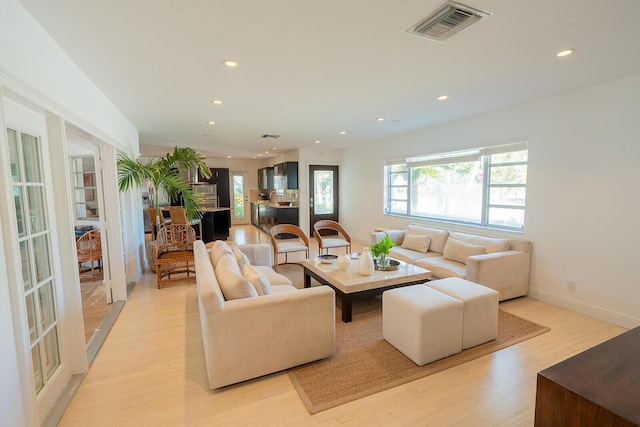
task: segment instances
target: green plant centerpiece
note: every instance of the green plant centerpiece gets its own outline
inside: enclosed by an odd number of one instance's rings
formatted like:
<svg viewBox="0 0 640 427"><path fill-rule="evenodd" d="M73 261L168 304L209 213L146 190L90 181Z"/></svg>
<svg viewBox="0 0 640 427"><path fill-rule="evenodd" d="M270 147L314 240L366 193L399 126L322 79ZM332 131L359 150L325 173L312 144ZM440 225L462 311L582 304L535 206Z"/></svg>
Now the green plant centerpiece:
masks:
<svg viewBox="0 0 640 427"><path fill-rule="evenodd" d="M138 159L132 159L124 155L120 155L117 162L118 172L118 187L121 192L125 192L135 187L140 187L143 180L148 180L155 196L152 201L156 212L155 225L157 231L161 226L160 218L159 199L158 195L161 191L169 201L182 195L187 221L202 217L202 210L199 205L203 196L193 192L190 183L183 180L179 175L180 171L198 171L201 177L207 178L211 177L211 172L205 161L204 156L198 154L191 148L181 148L175 147L173 151L160 158L150 158L144 163Z"/></svg>
<svg viewBox="0 0 640 427"><path fill-rule="evenodd" d="M390 266L390 262L387 257L391 248L395 245L392 239L387 236L385 236L376 243L370 245L370 248L372 256L375 261L376 265L379 269L385 269Z"/></svg>

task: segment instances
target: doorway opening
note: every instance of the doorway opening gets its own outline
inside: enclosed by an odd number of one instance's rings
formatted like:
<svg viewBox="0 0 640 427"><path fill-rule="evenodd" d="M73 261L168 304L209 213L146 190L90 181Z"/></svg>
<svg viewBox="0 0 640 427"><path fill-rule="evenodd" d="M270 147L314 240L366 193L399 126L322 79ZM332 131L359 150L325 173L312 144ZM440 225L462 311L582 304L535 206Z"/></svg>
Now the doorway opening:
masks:
<svg viewBox="0 0 640 427"><path fill-rule="evenodd" d="M339 181L338 166L310 165L309 170L310 207L309 211L310 219L310 233L312 233L313 227L316 222L322 220L331 220L339 222Z"/></svg>

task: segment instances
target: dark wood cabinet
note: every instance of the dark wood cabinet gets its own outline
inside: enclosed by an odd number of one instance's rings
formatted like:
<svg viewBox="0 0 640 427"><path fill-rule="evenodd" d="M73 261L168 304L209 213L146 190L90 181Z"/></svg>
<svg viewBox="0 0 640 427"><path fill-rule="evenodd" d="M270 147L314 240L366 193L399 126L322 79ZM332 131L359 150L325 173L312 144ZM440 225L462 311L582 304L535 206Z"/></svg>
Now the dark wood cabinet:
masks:
<svg viewBox="0 0 640 427"><path fill-rule="evenodd" d="M230 224L230 212L229 208L224 210L214 211L206 211L201 221L202 223L202 240L206 243L216 240L228 240Z"/></svg>
<svg viewBox="0 0 640 427"><path fill-rule="evenodd" d="M218 201L219 207L230 207L230 190L229 186L230 182L230 174L228 168L211 168L212 175L209 179L205 179L199 176L199 182L205 182L211 184L215 184L217 189Z"/></svg>
<svg viewBox="0 0 640 427"><path fill-rule="evenodd" d="M273 226L277 224L290 224L299 225L299 209L296 207L283 207L283 208L262 204L252 203L252 224L268 233Z"/></svg>
<svg viewBox="0 0 640 427"><path fill-rule="evenodd" d="M549 426L640 426L640 326L555 365L538 373L535 412L535 427Z"/></svg>
<svg viewBox="0 0 640 427"><path fill-rule="evenodd" d="M268 190L274 188L274 167L267 167L258 169L258 190Z"/></svg>
<svg viewBox="0 0 640 427"><path fill-rule="evenodd" d="M298 189L298 162L285 162L274 165L274 189Z"/></svg>

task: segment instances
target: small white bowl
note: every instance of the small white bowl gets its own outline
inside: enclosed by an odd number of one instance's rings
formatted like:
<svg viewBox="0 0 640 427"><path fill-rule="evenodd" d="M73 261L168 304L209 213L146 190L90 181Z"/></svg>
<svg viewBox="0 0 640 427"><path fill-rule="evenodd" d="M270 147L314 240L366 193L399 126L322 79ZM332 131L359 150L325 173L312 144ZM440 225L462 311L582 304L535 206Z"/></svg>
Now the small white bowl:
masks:
<svg viewBox="0 0 640 427"><path fill-rule="evenodd" d="M317 257L322 263L331 264L336 262L337 258L337 256L335 255L321 255Z"/></svg>

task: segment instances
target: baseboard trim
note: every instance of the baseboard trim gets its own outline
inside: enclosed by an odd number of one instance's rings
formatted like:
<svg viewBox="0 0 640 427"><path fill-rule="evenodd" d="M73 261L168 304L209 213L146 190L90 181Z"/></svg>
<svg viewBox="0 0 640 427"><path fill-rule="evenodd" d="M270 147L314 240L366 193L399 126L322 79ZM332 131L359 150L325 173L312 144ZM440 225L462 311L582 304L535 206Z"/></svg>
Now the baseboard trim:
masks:
<svg viewBox="0 0 640 427"><path fill-rule="evenodd" d="M542 301L591 317L629 329L640 326L640 319L614 312L560 296L541 290L529 288L528 296L534 299Z"/></svg>

